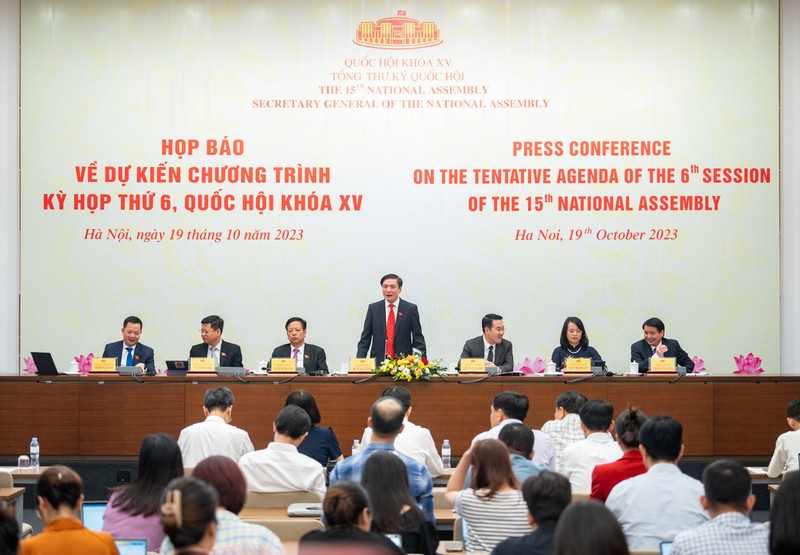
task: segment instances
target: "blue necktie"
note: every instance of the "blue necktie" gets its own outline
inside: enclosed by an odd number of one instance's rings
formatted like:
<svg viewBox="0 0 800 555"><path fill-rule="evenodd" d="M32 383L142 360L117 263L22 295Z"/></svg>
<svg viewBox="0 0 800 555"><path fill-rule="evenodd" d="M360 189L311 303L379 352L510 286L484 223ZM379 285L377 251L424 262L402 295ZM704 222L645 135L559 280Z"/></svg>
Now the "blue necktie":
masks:
<svg viewBox="0 0 800 555"><path fill-rule="evenodd" d="M126 366L130 367L133 366L133 357L132 353L133 349L132 347L126 347L127 353L128 351L126 362Z"/></svg>

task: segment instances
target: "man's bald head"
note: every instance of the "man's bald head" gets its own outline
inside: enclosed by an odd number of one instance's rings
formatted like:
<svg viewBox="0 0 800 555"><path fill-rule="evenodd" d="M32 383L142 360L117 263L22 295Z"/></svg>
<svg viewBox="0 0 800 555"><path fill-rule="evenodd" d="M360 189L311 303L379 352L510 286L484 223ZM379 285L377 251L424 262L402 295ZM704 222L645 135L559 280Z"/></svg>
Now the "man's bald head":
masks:
<svg viewBox="0 0 800 555"><path fill-rule="evenodd" d="M371 427L374 435L382 438L389 439L396 437L400 432L403 426L405 411L402 405L397 399L390 397L382 397L373 403L371 410Z"/></svg>

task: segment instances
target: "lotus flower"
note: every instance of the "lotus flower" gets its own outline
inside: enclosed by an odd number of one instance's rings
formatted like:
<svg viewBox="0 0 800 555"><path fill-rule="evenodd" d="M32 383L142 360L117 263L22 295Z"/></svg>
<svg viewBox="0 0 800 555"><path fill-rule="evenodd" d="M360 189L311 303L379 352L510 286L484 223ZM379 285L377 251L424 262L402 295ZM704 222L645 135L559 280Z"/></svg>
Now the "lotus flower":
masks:
<svg viewBox="0 0 800 555"><path fill-rule="evenodd" d="M37 374L38 370L35 363L32 358L22 358L25 365L24 371L28 374Z"/></svg>
<svg viewBox="0 0 800 555"><path fill-rule="evenodd" d="M734 374L750 375L763 373L764 371L761 367L761 359L753 355L753 353L749 353L747 356L741 355L734 358L738 371L735 371Z"/></svg>
<svg viewBox="0 0 800 555"><path fill-rule="evenodd" d="M88 375L91 371L91 361L95 356L91 353L87 355L81 355L78 357L74 357L74 361L78 363L78 370L81 375Z"/></svg>
<svg viewBox="0 0 800 555"><path fill-rule="evenodd" d="M515 364L513 370L517 372L521 372L524 374L529 375L534 374L533 365L536 364L527 357L523 361Z"/></svg>
<svg viewBox="0 0 800 555"><path fill-rule="evenodd" d="M541 374L545 373L546 363L541 357L537 357L531 364L530 367L533 374Z"/></svg>
<svg viewBox="0 0 800 555"><path fill-rule="evenodd" d="M701 373L708 372L704 366L704 360L694 355L691 360L694 364L694 368L693 373Z"/></svg>

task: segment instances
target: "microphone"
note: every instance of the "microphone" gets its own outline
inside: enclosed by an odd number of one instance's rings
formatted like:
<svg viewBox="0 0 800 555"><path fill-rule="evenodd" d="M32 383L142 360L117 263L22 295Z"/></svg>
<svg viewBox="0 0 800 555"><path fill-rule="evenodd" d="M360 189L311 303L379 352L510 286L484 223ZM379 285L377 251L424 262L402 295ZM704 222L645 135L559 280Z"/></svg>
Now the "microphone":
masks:
<svg viewBox="0 0 800 555"><path fill-rule="evenodd" d="M274 385L278 385L289 382L290 381L294 379L299 375L297 374L293 374L290 376L282 380L274 381L273 383Z"/></svg>
<svg viewBox="0 0 800 555"><path fill-rule="evenodd" d="M372 380L376 378L378 374L372 374L368 376L352 382L354 384L359 384L367 382Z"/></svg>
<svg viewBox="0 0 800 555"><path fill-rule="evenodd" d="M250 383L249 380L244 379L243 374L239 373L234 373L236 374L233 374L236 380L243 383Z"/></svg>
<svg viewBox="0 0 800 555"><path fill-rule="evenodd" d="M671 384L676 382L687 374L686 368L681 366L676 366L676 373L677 371L676 377L672 379L669 383Z"/></svg>

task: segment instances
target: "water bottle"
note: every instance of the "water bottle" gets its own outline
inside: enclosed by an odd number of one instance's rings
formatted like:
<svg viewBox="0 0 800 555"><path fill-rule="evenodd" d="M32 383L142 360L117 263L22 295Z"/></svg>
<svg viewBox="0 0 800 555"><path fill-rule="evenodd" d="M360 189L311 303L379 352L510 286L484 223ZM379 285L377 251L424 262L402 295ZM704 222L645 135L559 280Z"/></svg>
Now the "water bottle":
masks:
<svg viewBox="0 0 800 555"><path fill-rule="evenodd" d="M441 454L443 465L444 470L448 470L451 469L451 448L449 440L445 439L442 445Z"/></svg>
<svg viewBox="0 0 800 555"><path fill-rule="evenodd" d="M352 447L351 455L355 455L358 451L359 450L360 442L357 438L356 440L354 440Z"/></svg>
<svg viewBox="0 0 800 555"><path fill-rule="evenodd" d="M30 446L30 466L38 471L39 465L39 458L40 448L38 438L33 437Z"/></svg>

